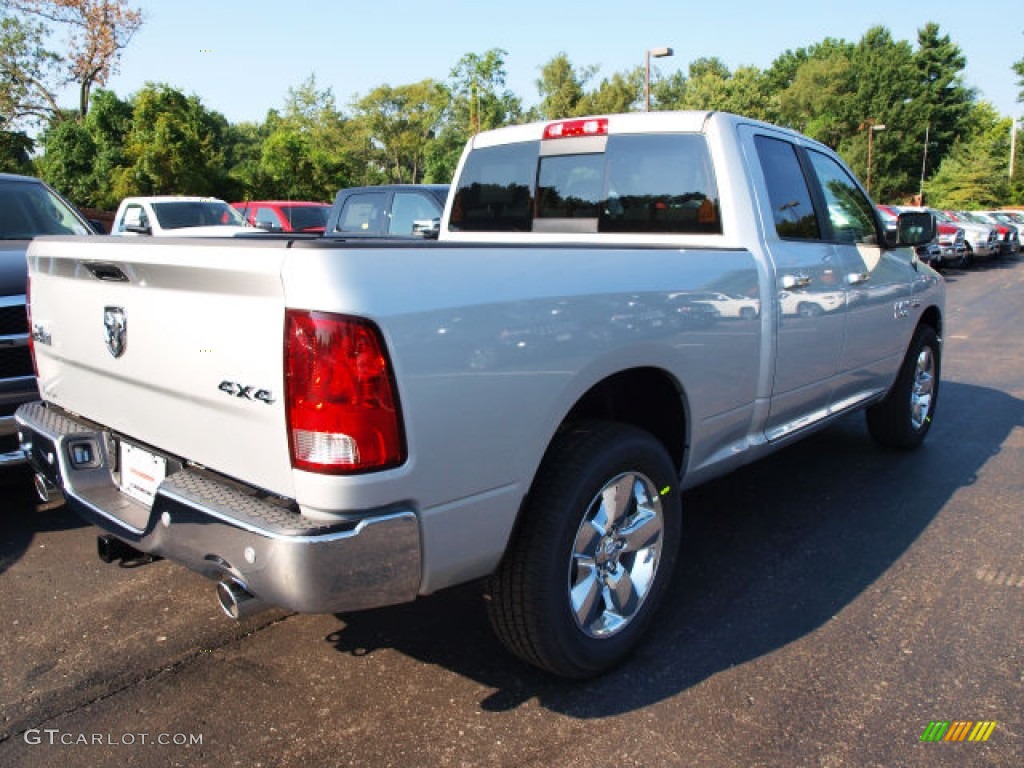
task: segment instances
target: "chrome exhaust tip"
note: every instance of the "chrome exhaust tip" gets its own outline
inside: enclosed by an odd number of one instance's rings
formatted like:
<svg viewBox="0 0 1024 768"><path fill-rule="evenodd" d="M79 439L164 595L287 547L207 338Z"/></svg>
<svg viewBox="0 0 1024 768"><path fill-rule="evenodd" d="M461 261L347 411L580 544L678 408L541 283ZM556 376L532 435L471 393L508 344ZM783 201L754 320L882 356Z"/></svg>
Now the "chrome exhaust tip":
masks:
<svg viewBox="0 0 1024 768"><path fill-rule="evenodd" d="M237 620L258 612L266 608L264 601L251 593L244 584L234 579L224 579L218 583L216 589L218 601L221 608L228 617Z"/></svg>
<svg viewBox="0 0 1024 768"><path fill-rule="evenodd" d="M41 502L45 503L49 503L62 498L61 492L41 473L35 473L33 482L36 493Z"/></svg>

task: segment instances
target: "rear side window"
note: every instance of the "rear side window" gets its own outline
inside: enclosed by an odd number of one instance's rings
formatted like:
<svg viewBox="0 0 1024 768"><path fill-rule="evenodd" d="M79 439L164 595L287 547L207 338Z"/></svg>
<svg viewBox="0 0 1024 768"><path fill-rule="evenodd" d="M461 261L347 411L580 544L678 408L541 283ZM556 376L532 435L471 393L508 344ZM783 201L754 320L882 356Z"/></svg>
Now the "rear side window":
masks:
<svg viewBox="0 0 1024 768"><path fill-rule="evenodd" d="M455 231L515 231L653 233L721 233L718 193L705 138L698 134L610 135L602 151L595 151L594 142L571 143L573 138L541 156L539 141L475 150L468 158L454 197L449 228ZM572 152L574 145L586 151Z"/></svg>
<svg viewBox="0 0 1024 768"><path fill-rule="evenodd" d="M756 136L754 141L767 187L777 234L782 238L793 239L821 239L820 226L814 209L806 180L794 146L788 142L763 136Z"/></svg>
<svg viewBox="0 0 1024 768"><path fill-rule="evenodd" d="M383 191L356 193L349 196L340 212L335 231L342 232L383 234L386 230L386 215L387 193Z"/></svg>

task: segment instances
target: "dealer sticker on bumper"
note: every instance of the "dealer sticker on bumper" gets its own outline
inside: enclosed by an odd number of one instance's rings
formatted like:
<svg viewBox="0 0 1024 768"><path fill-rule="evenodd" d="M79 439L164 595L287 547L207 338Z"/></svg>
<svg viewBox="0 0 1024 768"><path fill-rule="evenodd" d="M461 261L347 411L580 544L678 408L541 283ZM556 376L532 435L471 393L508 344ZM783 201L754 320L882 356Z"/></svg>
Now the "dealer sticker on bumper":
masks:
<svg viewBox="0 0 1024 768"><path fill-rule="evenodd" d="M124 442L120 442L121 491L151 507L158 487L166 475L166 463L165 459L137 446Z"/></svg>

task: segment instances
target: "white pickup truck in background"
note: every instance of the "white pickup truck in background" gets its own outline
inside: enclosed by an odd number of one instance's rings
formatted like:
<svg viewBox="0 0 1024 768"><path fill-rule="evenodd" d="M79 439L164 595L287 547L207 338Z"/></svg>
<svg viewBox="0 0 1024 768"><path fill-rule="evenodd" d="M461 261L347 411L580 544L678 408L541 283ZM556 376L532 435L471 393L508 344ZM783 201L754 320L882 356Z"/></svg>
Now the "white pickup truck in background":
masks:
<svg viewBox="0 0 1024 768"><path fill-rule="evenodd" d="M168 196L127 197L120 203L111 226L110 234L122 236L195 237L232 237L239 234L250 234L264 231L248 225L241 214L222 200L210 197Z"/></svg>
<svg viewBox="0 0 1024 768"><path fill-rule="evenodd" d="M641 638L671 580L681 536L682 491L788 444L854 410L865 409L869 434L887 447L915 448L931 428L939 386L945 288L941 276L917 260L913 247L934 237L930 213L902 214L890 239L860 184L831 149L791 131L724 113L658 112L566 120L507 128L475 135L463 154L435 242L263 238L150 242L115 238L42 238L29 251L32 336L42 402L19 407L20 436L43 494L59 488L73 509L107 533L100 540L106 559L145 551L214 578L223 609L235 617L269 604L307 612L343 612L404 601L484 577L492 626L513 654L554 673L575 678L597 674L622 660Z"/></svg>

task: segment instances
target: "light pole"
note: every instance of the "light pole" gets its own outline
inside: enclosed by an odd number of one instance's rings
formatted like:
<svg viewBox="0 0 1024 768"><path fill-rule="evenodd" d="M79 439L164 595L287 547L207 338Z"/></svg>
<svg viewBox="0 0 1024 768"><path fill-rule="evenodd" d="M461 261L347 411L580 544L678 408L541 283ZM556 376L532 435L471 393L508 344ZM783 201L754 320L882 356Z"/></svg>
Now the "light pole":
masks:
<svg viewBox="0 0 1024 768"><path fill-rule="evenodd" d="M919 205L924 206L924 188L926 172L926 166L929 140L930 124L926 124L921 173L919 195Z"/></svg>
<svg viewBox="0 0 1024 768"><path fill-rule="evenodd" d="M862 130L868 128L868 148L867 169L866 188L869 195L871 191L872 161L873 133L877 131L885 130L886 126L877 122L872 118L863 122L858 128Z"/></svg>
<svg viewBox="0 0 1024 768"><path fill-rule="evenodd" d="M674 55L673 49L669 47L661 47L646 50L645 65L645 77L644 86L645 111L650 111L650 61L651 57L657 58L666 57L670 57Z"/></svg>

